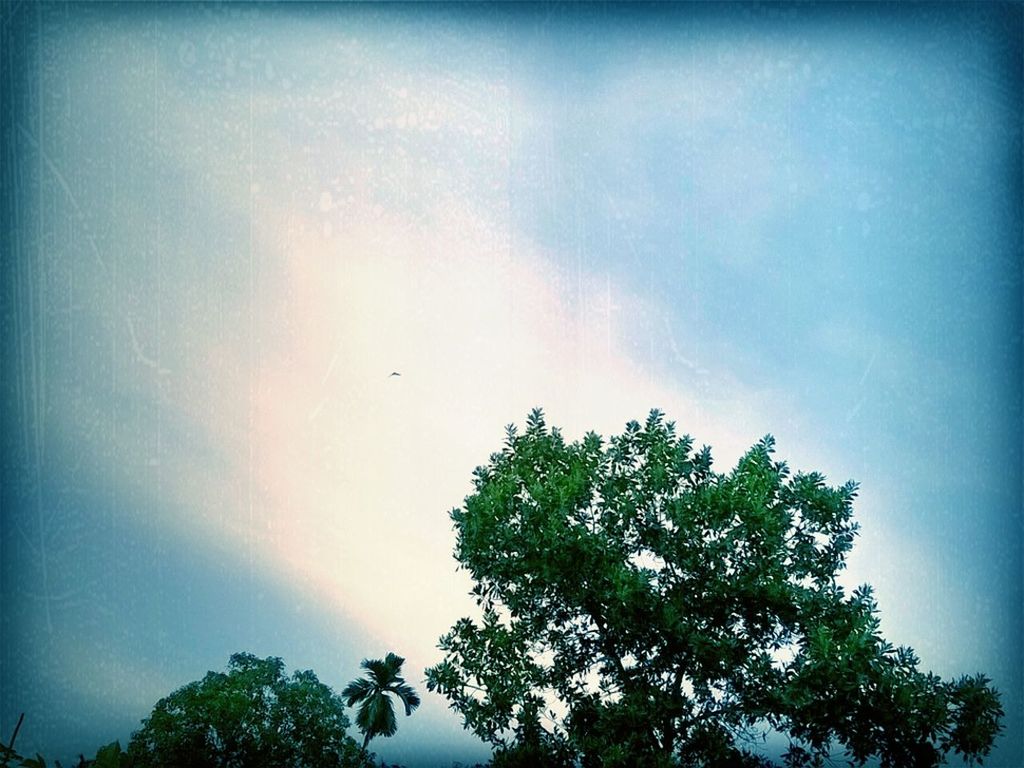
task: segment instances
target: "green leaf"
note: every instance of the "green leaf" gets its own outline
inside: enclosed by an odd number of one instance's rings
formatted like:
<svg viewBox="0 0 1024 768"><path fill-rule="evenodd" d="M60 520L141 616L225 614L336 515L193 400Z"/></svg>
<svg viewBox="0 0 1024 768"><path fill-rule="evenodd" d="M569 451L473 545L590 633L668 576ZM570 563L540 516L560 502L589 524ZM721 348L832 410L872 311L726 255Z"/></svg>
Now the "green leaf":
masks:
<svg viewBox="0 0 1024 768"><path fill-rule="evenodd" d="M775 439L769 434L749 450L728 475L714 472L710 447L699 448L658 410L606 440L589 431L580 442L568 442L534 409L521 436L510 425L502 449L474 473L474 492L452 513L459 564L473 576L481 620L460 619L438 643L445 658L426 672L428 689L442 694L472 732L499 747L498 755L529 754L535 742L582 763L599 765L763 765L763 760L735 743L747 728L767 723L791 737L790 765L819 765L835 746L859 762L874 757L884 765L918 765L956 750L971 760L986 753L1002 725L998 694L981 678L951 686L917 670L918 660L909 649L895 649L880 636L876 604L867 586L847 597L835 581L858 531L852 519L856 483L829 488L820 472L791 473L785 462L774 460Z"/></svg>

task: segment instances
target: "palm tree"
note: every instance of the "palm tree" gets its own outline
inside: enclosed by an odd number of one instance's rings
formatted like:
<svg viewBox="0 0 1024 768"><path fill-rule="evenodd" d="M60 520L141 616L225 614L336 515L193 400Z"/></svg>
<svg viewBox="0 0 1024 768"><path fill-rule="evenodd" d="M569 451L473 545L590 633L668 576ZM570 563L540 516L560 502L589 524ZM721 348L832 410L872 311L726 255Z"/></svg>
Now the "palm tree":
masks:
<svg viewBox="0 0 1024 768"><path fill-rule="evenodd" d="M420 705L420 698L413 688L399 675L405 659L389 652L384 659L363 660L360 666L370 674L348 684L341 694L349 707L359 703L355 723L364 734L363 748L365 749L372 738L378 735L390 737L396 732L397 726L394 708L389 694L395 694L402 701L407 717Z"/></svg>

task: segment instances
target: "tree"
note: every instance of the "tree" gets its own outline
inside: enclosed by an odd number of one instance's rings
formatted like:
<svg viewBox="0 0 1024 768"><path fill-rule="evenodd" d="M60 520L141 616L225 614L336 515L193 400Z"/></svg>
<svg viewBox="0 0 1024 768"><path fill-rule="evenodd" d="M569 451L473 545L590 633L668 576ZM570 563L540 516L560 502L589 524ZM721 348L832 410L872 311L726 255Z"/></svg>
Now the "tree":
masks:
<svg viewBox="0 0 1024 768"><path fill-rule="evenodd" d="M360 666L369 673L367 677L357 679L348 684L342 693L348 706L359 705L356 716L356 724L364 734L363 748L365 749L372 738L378 735L390 737L397 731L397 725L394 708L389 694L394 694L402 701L407 717L420 705L420 698L413 688L407 684L400 674L405 659L389 652L384 659L363 660Z"/></svg>
<svg viewBox="0 0 1024 768"><path fill-rule="evenodd" d="M231 655L227 674L210 671L202 680L189 683L158 702L140 730L133 734L126 754L131 768L268 768L285 765L294 768L342 768L371 766L372 762L345 731L349 723L342 700L311 671L298 671L286 678L282 660L273 656L262 660L246 652Z"/></svg>
<svg viewBox="0 0 1024 768"><path fill-rule="evenodd" d="M92 768L120 768L127 765L128 759L127 754L122 749L119 741L115 741L98 749L95 758L91 761L87 761L83 758L80 759L80 764Z"/></svg>
<svg viewBox="0 0 1024 768"><path fill-rule="evenodd" d="M474 492L451 515L457 536L455 556L476 582L473 593L483 616L460 619L440 641L444 660L427 671L428 688L444 695L472 732L496 745L500 756L533 750L535 764L599 766L757 766L771 763L753 747L771 731L788 737L787 766L821 765L837 748L855 765L876 757L884 767L934 766L952 751L971 761L986 755L1001 728L1000 697L982 674L947 682L918 670L918 660L909 648L895 648L880 636L876 602L868 585L847 593L836 580L858 529L851 516L856 484L829 487L820 473L792 473L776 459L770 435L751 448L728 475L714 472L709 447L697 448L657 411L606 442L593 432L570 444L534 410L522 435L511 425L503 448L474 472Z"/></svg>

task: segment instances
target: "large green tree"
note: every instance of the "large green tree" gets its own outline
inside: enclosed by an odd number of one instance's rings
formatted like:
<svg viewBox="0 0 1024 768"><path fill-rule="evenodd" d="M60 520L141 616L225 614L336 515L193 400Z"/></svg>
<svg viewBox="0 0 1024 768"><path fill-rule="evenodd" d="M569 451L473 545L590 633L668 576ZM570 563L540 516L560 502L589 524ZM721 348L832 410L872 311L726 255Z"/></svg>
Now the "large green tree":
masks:
<svg viewBox="0 0 1024 768"><path fill-rule="evenodd" d="M396 695L404 707L407 717L421 704L419 696L400 674L405 659L390 652L382 659L364 659L361 664L368 676L351 681L341 693L348 706L358 705L355 722L364 735L363 748L365 749L371 739L378 735L389 737L397 732L397 723L391 695Z"/></svg>
<svg viewBox="0 0 1024 768"><path fill-rule="evenodd" d="M133 734L127 752L127 763L133 768L355 768L372 766L368 756L345 731L349 724L341 698L319 680L312 671L297 671L287 678L281 658L271 657L261 659L247 653L232 654L227 673L210 672L201 680L189 683L158 702L140 730Z"/></svg>
<svg viewBox="0 0 1024 768"><path fill-rule="evenodd" d="M697 448L657 411L607 441L592 433L570 444L536 410L529 417L524 435L510 425L504 447L474 473L474 492L451 515L457 535L456 558L473 577L481 618L462 618L439 642L445 658L427 672L428 687L445 695L473 732L497 745L496 757L508 764L581 764L585 766L718 766L767 765L758 737L776 732L789 740L783 760L790 766L819 765L839 751L856 765L875 757L885 767L937 766L951 751L973 761L987 754L1001 727L1000 697L982 674L946 681L921 670L911 649L892 646L880 636L876 602L868 585L847 593L836 580L858 529L852 518L855 483L830 488L819 473L793 473L774 457L771 436L751 448L727 475L714 472L709 448Z"/></svg>

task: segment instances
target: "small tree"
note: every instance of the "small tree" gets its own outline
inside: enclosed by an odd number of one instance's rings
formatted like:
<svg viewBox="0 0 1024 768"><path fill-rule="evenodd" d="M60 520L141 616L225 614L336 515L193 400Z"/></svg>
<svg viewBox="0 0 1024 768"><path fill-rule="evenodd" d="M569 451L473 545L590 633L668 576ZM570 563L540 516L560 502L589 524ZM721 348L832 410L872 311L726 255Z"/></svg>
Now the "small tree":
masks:
<svg viewBox="0 0 1024 768"><path fill-rule="evenodd" d="M356 724L364 734L363 748L365 749L372 738L378 735L389 737L397 732L397 723L393 704L389 694L395 694L403 703L407 717L420 705L420 697L405 681L400 674L405 659L389 652L385 659L363 660L360 666L370 674L348 684L342 693L348 706L359 705L356 716Z"/></svg>
<svg viewBox="0 0 1024 768"><path fill-rule="evenodd" d="M708 447L697 449L656 411L607 442L593 432L569 444L535 410L522 436L510 425L504 447L474 473L474 492L451 515L457 535L455 557L473 577L482 620L462 619L439 641L445 659L427 671L428 689L442 692L474 733L498 746L497 756L529 755L534 764L565 764L576 759L584 766L732 766L769 764L753 749L754 737L773 730L789 736L790 747L784 758L788 766L820 765L836 746L856 765L875 757L886 767L935 766L951 751L973 761L987 754L1001 727L1001 699L982 674L947 682L920 670L912 650L893 647L880 636L877 606L867 585L847 594L835 580L858 529L851 516L856 484L828 487L820 473L793 474L775 458L770 435L749 450L730 474L715 473Z"/></svg>
<svg viewBox="0 0 1024 768"><path fill-rule="evenodd" d="M344 733L349 723L342 700L311 671L297 671L289 678L284 675L283 661L273 656L262 660L248 653L232 654L227 674L210 672L201 680L182 687L158 702L140 730L133 734L127 752L129 765L133 768L271 768L282 766L297 768L368 768L372 764L353 739Z"/></svg>

